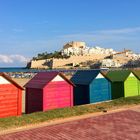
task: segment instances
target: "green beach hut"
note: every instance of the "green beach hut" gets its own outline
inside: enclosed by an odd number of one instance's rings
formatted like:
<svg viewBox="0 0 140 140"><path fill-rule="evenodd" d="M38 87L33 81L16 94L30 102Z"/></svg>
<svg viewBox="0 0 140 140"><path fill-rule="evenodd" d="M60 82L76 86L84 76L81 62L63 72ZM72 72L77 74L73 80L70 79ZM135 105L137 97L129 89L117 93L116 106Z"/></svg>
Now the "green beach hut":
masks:
<svg viewBox="0 0 140 140"><path fill-rule="evenodd" d="M106 75L107 78L111 81L111 85L112 99L114 99L122 97L136 96L139 95L139 81L134 72L133 72L129 70L115 70L113 71L109 71Z"/></svg>
<svg viewBox="0 0 140 140"><path fill-rule="evenodd" d="M134 70L132 71L137 78L138 80L138 86L139 96L140 94L140 70Z"/></svg>

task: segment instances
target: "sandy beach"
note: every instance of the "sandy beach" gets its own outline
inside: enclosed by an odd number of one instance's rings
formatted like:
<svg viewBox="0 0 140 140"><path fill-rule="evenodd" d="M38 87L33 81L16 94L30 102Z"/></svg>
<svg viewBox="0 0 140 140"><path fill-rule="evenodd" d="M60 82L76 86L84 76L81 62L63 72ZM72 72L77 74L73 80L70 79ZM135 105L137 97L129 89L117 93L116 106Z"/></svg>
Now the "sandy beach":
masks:
<svg viewBox="0 0 140 140"><path fill-rule="evenodd" d="M12 78L13 80L23 87L30 79L26 78ZM23 90L22 93L22 111L24 114L25 110L25 90Z"/></svg>

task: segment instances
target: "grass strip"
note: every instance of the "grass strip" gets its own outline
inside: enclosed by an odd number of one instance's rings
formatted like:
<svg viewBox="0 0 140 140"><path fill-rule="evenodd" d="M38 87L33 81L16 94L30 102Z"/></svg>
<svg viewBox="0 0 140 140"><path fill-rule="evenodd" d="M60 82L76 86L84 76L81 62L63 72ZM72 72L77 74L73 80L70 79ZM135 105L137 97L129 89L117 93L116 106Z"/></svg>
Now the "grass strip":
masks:
<svg viewBox="0 0 140 140"><path fill-rule="evenodd" d="M96 104L90 104L86 105L76 106L69 108L65 108L52 110L44 112L38 112L30 114L25 114L21 116L17 117L0 118L0 130L6 129L9 128L15 128L28 125L31 124L35 124L52 120L62 118L66 118L74 116L79 116L85 114L97 112L103 111L104 112L111 109L118 108L122 107L126 105L136 105L140 104L140 96L135 96L133 97L121 98L113 100L108 102L104 102Z"/></svg>

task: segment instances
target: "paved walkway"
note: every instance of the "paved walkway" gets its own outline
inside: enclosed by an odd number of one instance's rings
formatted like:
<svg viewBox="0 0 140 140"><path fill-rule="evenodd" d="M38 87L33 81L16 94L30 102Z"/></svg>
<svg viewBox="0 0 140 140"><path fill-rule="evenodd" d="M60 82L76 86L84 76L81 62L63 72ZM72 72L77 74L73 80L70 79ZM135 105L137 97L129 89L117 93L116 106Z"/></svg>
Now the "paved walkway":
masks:
<svg viewBox="0 0 140 140"><path fill-rule="evenodd" d="M122 111L105 115L88 118L69 122L61 124L51 126L47 126L19 132L3 135L0 136L0 140L140 140L140 106L139 108L129 109L131 110Z"/></svg>

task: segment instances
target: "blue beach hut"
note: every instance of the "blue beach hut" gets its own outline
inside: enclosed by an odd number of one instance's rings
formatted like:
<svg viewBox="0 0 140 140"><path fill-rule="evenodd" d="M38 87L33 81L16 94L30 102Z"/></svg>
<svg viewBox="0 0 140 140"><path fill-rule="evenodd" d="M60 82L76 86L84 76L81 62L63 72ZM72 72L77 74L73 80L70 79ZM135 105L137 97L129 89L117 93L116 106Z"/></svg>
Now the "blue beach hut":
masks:
<svg viewBox="0 0 140 140"><path fill-rule="evenodd" d="M76 72L71 79L71 80L76 86L74 88L74 105L78 105L94 103L103 101L110 100L111 98L111 84L109 80L105 78L103 74L102 74L100 70L80 70Z"/></svg>

